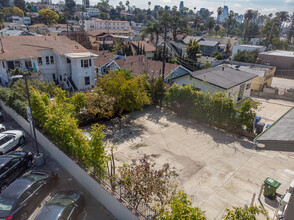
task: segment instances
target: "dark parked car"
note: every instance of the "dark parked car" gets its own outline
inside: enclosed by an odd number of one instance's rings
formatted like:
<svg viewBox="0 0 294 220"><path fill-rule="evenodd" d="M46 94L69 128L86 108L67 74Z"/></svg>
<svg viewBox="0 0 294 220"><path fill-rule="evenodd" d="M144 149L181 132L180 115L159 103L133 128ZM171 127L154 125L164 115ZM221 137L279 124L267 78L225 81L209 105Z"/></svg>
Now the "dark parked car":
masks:
<svg viewBox="0 0 294 220"><path fill-rule="evenodd" d="M13 181L26 169L32 167L33 157L32 153L23 152L17 151L13 152L11 152L6 155L1 155L0 158L0 193L2 193L4 189L6 189L9 184Z"/></svg>
<svg viewBox="0 0 294 220"><path fill-rule="evenodd" d="M84 211L84 197L82 192L74 192L71 191L67 192L59 192L53 195L51 199L48 202L40 211L35 220L68 220L74 220L78 219L79 215L80 217Z"/></svg>
<svg viewBox="0 0 294 220"><path fill-rule="evenodd" d="M10 185L6 188L0 196L0 220L27 220L29 215L39 206L42 201L48 194L53 186L57 181L57 177L55 173L49 173L34 171L29 174L27 174L17 179Z"/></svg>

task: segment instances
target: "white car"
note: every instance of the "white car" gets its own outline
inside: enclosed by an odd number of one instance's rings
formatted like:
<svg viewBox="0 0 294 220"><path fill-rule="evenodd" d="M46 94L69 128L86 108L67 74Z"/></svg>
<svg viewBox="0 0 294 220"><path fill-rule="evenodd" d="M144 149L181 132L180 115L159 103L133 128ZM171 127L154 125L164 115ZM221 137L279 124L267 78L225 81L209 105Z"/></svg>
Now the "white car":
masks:
<svg viewBox="0 0 294 220"><path fill-rule="evenodd" d="M23 145L25 142L25 134L23 131L19 130L9 130L1 133L0 134L0 154L5 154L10 151L14 149L15 147L19 145Z"/></svg>
<svg viewBox="0 0 294 220"><path fill-rule="evenodd" d="M2 124L0 124L0 132L4 132L6 129L6 127Z"/></svg>

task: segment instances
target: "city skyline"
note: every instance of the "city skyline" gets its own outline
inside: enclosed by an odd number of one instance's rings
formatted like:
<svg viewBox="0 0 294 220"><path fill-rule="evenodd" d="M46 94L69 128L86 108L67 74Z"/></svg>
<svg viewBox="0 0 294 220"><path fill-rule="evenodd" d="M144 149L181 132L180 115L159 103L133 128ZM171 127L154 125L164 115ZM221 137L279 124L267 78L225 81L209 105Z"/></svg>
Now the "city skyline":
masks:
<svg viewBox="0 0 294 220"><path fill-rule="evenodd" d="M273 0L232 0L228 1L214 0L198 0L196 4L194 0L184 0L184 6L189 8L193 10L195 6L197 11L201 8L206 8L214 12L213 16L216 17L216 11L218 7L224 7L226 4L229 8L229 10L232 10L238 13L244 14L247 9L251 9L258 10L261 14L265 14L274 13L278 11L286 11L290 12L290 13L294 11L294 0L283 0L279 1ZM170 0L155 1L155 2L151 0L151 8L153 9L154 5L161 5L163 8L166 4L171 7L176 6L179 8L180 2L181 0L176 1ZM148 1L144 0L137 0L133 2L129 0L131 6L134 5L139 8L148 9ZM109 4L115 6L119 4L120 0L109 0ZM90 0L91 5L97 4L101 0ZM81 4L83 0L76 0L76 4ZM53 0L53 3L57 3L61 0ZM125 4L126 1L121 1ZM30 0L31 2L35 0Z"/></svg>

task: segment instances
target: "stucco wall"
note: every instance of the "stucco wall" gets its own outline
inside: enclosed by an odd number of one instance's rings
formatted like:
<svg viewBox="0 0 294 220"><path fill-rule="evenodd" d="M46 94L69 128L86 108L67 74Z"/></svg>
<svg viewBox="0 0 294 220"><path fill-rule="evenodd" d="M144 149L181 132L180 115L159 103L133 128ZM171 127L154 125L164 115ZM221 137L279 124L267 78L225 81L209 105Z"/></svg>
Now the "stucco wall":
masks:
<svg viewBox="0 0 294 220"><path fill-rule="evenodd" d="M127 220L137 220L138 218L137 216L133 215L131 211L129 210L120 202L109 193L96 181L91 177L73 161L68 157L46 138L42 133L37 130L36 133L38 142L44 150L46 150L50 155L53 158L65 169L94 197L107 209L118 219ZM30 134L30 125L25 119L20 116L13 110L5 106L3 102L0 101L3 109L25 130ZM97 213L98 218L99 213Z"/></svg>

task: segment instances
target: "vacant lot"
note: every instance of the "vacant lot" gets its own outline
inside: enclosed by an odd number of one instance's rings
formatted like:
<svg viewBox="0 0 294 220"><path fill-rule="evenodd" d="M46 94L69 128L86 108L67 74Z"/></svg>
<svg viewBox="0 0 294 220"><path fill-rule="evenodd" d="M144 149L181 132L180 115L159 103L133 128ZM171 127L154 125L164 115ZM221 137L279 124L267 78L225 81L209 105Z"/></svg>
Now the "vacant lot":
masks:
<svg viewBox="0 0 294 220"><path fill-rule="evenodd" d="M119 147L115 153L116 165L121 165L124 163L130 163L132 159L140 158L143 154L151 155L152 161L156 162L157 166L167 163L174 167L179 175L178 179L180 187L184 189L188 194L193 196L194 205L198 206L205 211L208 219L220 219L226 208L233 206L243 206L250 203L253 193L258 194L262 183L268 176L276 179L282 183L281 187L277 191L283 194L290 183L294 178L294 153L291 153L256 150L254 144L245 138L239 138L197 123L198 122L182 119L167 112L163 112L158 109L150 108L140 112L134 112L128 115L119 122L118 119L108 124L107 139L110 143L116 144ZM277 202L265 200L262 196L262 203L269 211L272 216Z"/></svg>

